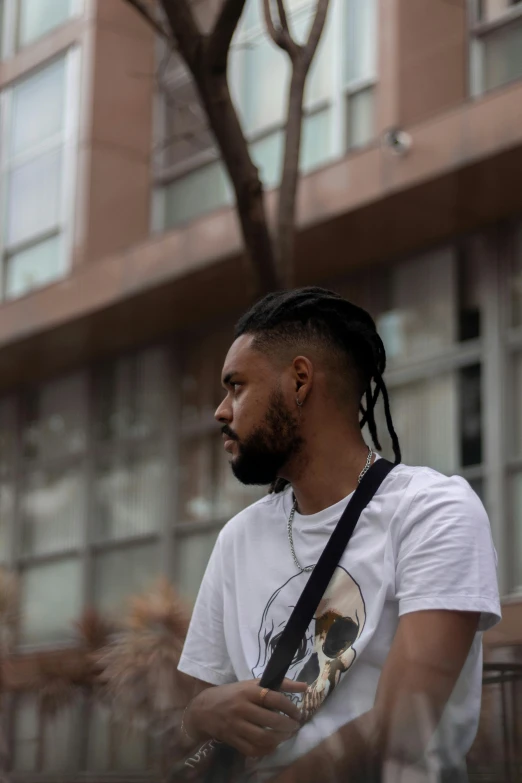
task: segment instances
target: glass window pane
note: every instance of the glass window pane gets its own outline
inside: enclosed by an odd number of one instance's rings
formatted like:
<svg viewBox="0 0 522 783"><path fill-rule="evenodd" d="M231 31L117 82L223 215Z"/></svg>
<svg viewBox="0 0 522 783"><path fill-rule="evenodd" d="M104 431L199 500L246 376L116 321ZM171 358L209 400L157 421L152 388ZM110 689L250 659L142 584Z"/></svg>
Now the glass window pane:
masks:
<svg viewBox="0 0 522 783"><path fill-rule="evenodd" d="M304 121L303 130L301 154L301 169L305 173L314 169L325 163L329 158L331 154L331 114L330 110L324 110L313 115L306 117Z"/></svg>
<svg viewBox="0 0 522 783"><path fill-rule="evenodd" d="M262 4L257 0L247 0L244 15L244 27L249 30L254 27L264 25L264 20L262 8ZM295 9L296 9L303 5L303 0L285 0L285 7L290 15Z"/></svg>
<svg viewBox="0 0 522 783"><path fill-rule="evenodd" d="M79 747L80 721L81 715L78 703L63 709L55 716L45 716L43 737L44 751L44 762L42 771L55 773L62 772L73 772L77 770L79 765Z"/></svg>
<svg viewBox="0 0 522 783"><path fill-rule="evenodd" d="M100 611L109 613L119 619L129 597L150 588L159 575L159 546L155 543L139 546L134 546L119 550L113 550L99 553L96 558L95 565L95 604Z"/></svg>
<svg viewBox="0 0 522 783"><path fill-rule="evenodd" d="M477 258L473 250L473 243L471 242L459 252L458 267L458 296L459 318L459 340L463 341L480 337L483 305L483 287L479 268L477 268Z"/></svg>
<svg viewBox="0 0 522 783"><path fill-rule="evenodd" d="M519 229L517 237L515 256L513 260L510 277L511 309L511 325L515 327L522 326L522 229Z"/></svg>
<svg viewBox="0 0 522 783"><path fill-rule="evenodd" d="M9 178L7 216L7 245L11 247L58 228L60 224L61 210L62 160L62 150L56 150L38 157L12 170Z"/></svg>
<svg viewBox="0 0 522 783"><path fill-rule="evenodd" d="M49 285L63 278L68 271L67 260L64 250L63 238L60 234L51 237L17 253L13 253L7 260L6 279L5 285L6 289L6 298L13 299L20 297L37 288Z"/></svg>
<svg viewBox="0 0 522 783"><path fill-rule="evenodd" d="M210 521L213 517L213 452L215 437L209 436L198 438L190 438L183 445L182 449L183 459L180 465L179 500L179 522L198 521Z"/></svg>
<svg viewBox="0 0 522 783"><path fill-rule="evenodd" d="M14 725L14 769L18 772L35 772L37 760L39 728L37 699L28 695L18 697L15 708Z"/></svg>
<svg viewBox="0 0 522 783"><path fill-rule="evenodd" d="M176 565L174 578L176 586L182 596L190 601L195 601L199 587L219 532L219 528L207 532L178 536L175 543L176 559Z"/></svg>
<svg viewBox="0 0 522 783"><path fill-rule="evenodd" d="M347 148L355 148L369 143L375 136L374 105L374 89L370 88L348 96L347 101L348 120L347 124L348 132Z"/></svg>
<svg viewBox="0 0 522 783"><path fill-rule="evenodd" d="M168 429L165 424L170 414L170 396L168 354L162 348L144 351L121 359L105 368L98 378L96 393L96 433L98 442L116 444L122 441L127 441L136 444L153 441L157 444L165 441Z"/></svg>
<svg viewBox="0 0 522 783"><path fill-rule="evenodd" d="M518 590L522 591L522 471L513 476L512 481L512 498L514 517L514 548L515 562L514 566L515 576L515 583L514 587Z"/></svg>
<svg viewBox="0 0 522 783"><path fill-rule="evenodd" d="M13 519L15 498L14 484L5 482L0 482L0 562L6 562L9 558L11 547L10 531Z"/></svg>
<svg viewBox="0 0 522 783"><path fill-rule="evenodd" d="M60 135L64 126L65 108L65 77L66 73L65 60L62 58L16 85L13 90L12 116L10 138L10 157L29 151L41 143ZM35 0L35 4L49 5L43 0ZM49 0L58 4L60 0Z"/></svg>
<svg viewBox="0 0 522 783"><path fill-rule="evenodd" d="M227 205L232 202L232 190L222 163L219 161L215 161L187 174L166 187L165 192L165 228L177 226L191 221L207 213Z"/></svg>
<svg viewBox="0 0 522 783"><path fill-rule="evenodd" d="M345 44L343 50L346 54L345 67L346 80L348 83L362 79L371 78L375 75L376 69L377 37L377 0L346 0L346 7L345 18L346 22Z"/></svg>
<svg viewBox="0 0 522 783"><path fill-rule="evenodd" d="M81 468L41 468L29 473L26 477L21 503L23 552L27 555L34 554L44 554L62 551L80 546L81 541L86 502L85 478Z"/></svg>
<svg viewBox="0 0 522 783"><path fill-rule="evenodd" d="M95 478L96 514L96 536L98 540L114 540L132 536L138 536L157 531L162 527L166 513L170 483L165 459L160 455L153 454L131 459L115 456L106 461L101 461Z"/></svg>
<svg viewBox="0 0 522 783"><path fill-rule="evenodd" d="M514 435L513 442L514 456L522 456L522 406L521 402L522 398L522 353L518 353L513 356L513 373L514 377L512 402L513 408L514 424L513 431Z"/></svg>
<svg viewBox="0 0 522 783"><path fill-rule="evenodd" d="M391 409L394 425L399 438L404 464L428 466L447 474L453 474L458 468L459 458L458 425L458 399L457 378L452 375L442 375L396 388L390 389ZM379 436L385 457L393 459L391 444L386 425L381 401L378 405L376 418ZM366 440L370 444L369 435L365 431Z"/></svg>
<svg viewBox="0 0 522 783"><path fill-rule="evenodd" d="M494 89L522 77L522 22L518 21L487 34L483 39L483 84L485 90Z"/></svg>
<svg viewBox="0 0 522 783"><path fill-rule="evenodd" d="M20 0L19 35L19 45L24 46L42 36L67 20L72 11L72 0Z"/></svg>
<svg viewBox="0 0 522 783"><path fill-rule="evenodd" d="M31 461L48 461L60 458L76 457L85 453L87 438L87 378L85 374L77 373L46 384L26 396L26 410L27 420L23 433L24 459Z"/></svg>
<svg viewBox="0 0 522 783"><path fill-rule="evenodd" d="M147 769L147 739L145 733L123 723L115 722L108 710L102 706L95 704L92 710L89 725L88 758L88 770L95 772L123 772L142 771Z"/></svg>
<svg viewBox="0 0 522 783"><path fill-rule="evenodd" d="M384 280L383 293L388 299L388 303L377 319L378 329L384 342L390 361L410 359L414 357L426 357L440 352L454 343L456 331L456 264L453 250L445 249L395 266L390 270L388 280Z"/></svg>
<svg viewBox="0 0 522 783"><path fill-rule="evenodd" d="M207 150L216 150L216 145L205 114L202 108L192 79L188 75L179 82L169 87L169 99L164 101L165 121L163 147L163 162L167 167L182 163Z"/></svg>
<svg viewBox="0 0 522 783"><path fill-rule="evenodd" d="M16 424L17 418L16 403L13 398L5 398L0 401L0 479L4 479L12 476L15 468L17 433Z"/></svg>
<svg viewBox="0 0 522 783"><path fill-rule="evenodd" d="M287 100L289 73L289 68L287 55L274 45L268 35L264 34L248 45L244 52L244 64L242 98L242 102L246 133L251 134L274 124L282 123L285 115Z"/></svg>
<svg viewBox="0 0 522 783"><path fill-rule="evenodd" d="M481 393L481 365L475 365L459 371L460 432L461 466L479 465L482 461L482 416Z"/></svg>
<svg viewBox="0 0 522 783"><path fill-rule="evenodd" d="M28 567L22 573L21 608L21 640L24 644L53 643L72 639L74 635L74 623L79 617L82 608L81 589L81 563L77 558Z"/></svg>

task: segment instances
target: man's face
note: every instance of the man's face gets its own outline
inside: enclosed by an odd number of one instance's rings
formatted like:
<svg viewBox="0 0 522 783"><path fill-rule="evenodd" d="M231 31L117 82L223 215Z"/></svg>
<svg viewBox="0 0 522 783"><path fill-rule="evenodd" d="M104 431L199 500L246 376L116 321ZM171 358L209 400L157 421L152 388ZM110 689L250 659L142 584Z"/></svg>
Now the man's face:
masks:
<svg viewBox="0 0 522 783"><path fill-rule="evenodd" d="M302 447L295 396L290 369L286 373L264 354L252 348L252 336L244 335L236 340L228 352L222 372L222 385L228 393L214 415L222 426L225 450L232 455L231 466L236 478L244 484L266 485L274 482L286 464L297 455Z"/></svg>

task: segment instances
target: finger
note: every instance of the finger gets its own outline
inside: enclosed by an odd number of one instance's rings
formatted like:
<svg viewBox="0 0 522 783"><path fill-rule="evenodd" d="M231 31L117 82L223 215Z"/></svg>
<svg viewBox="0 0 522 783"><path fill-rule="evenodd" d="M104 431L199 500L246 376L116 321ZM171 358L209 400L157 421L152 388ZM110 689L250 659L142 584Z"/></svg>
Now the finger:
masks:
<svg viewBox="0 0 522 783"><path fill-rule="evenodd" d="M293 693L298 693L305 692L308 686L306 682L296 681L292 680L288 678L285 678L282 683L279 690L284 692Z"/></svg>
<svg viewBox="0 0 522 783"><path fill-rule="evenodd" d="M249 705L249 709L244 711L244 720L258 726L267 727L275 731L291 734L297 731L300 726L299 722L277 712L260 707L256 705Z"/></svg>
<svg viewBox="0 0 522 783"><path fill-rule="evenodd" d="M274 752L281 743L289 739L293 735L268 730L252 724L245 723L237 728L237 735L245 742L254 748L255 752L254 755L267 755Z"/></svg>
<svg viewBox="0 0 522 783"><path fill-rule="evenodd" d="M299 721L300 715L299 707L292 702L289 698L278 692L270 691L264 700L263 705L265 709L277 711L283 713L295 721Z"/></svg>

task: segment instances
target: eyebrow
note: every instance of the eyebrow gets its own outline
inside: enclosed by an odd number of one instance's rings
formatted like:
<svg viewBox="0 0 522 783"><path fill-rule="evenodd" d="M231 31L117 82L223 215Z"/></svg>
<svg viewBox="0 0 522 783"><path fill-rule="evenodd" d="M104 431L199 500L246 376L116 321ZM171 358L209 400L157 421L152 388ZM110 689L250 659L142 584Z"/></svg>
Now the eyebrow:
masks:
<svg viewBox="0 0 522 783"><path fill-rule="evenodd" d="M225 387L229 385L233 378L237 373L237 371L232 371L230 372L229 372L223 377L222 384Z"/></svg>

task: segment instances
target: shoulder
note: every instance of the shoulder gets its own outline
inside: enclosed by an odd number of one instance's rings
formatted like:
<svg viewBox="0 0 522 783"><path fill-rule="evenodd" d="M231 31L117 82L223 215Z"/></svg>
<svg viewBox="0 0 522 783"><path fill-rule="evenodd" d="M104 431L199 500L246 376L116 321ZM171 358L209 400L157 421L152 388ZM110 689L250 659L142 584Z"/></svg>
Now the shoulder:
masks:
<svg viewBox="0 0 522 783"><path fill-rule="evenodd" d="M448 476L428 467L420 466L411 466L400 464L394 468L389 477L387 491L392 492L400 492L403 499L402 505L428 499L434 502L451 502L460 501L474 505L482 503L466 479L458 475Z"/></svg>
<svg viewBox="0 0 522 783"><path fill-rule="evenodd" d="M400 498L397 507L399 520L397 520L401 538L408 538L430 534L437 529L451 528L453 535L458 529L481 532L490 535L489 519L481 500L466 480L460 476L446 476L431 468L399 465L391 473L389 486L390 492Z"/></svg>

